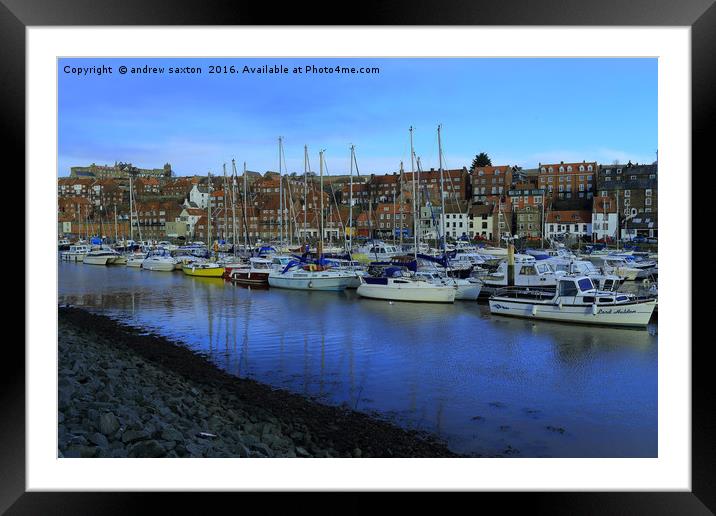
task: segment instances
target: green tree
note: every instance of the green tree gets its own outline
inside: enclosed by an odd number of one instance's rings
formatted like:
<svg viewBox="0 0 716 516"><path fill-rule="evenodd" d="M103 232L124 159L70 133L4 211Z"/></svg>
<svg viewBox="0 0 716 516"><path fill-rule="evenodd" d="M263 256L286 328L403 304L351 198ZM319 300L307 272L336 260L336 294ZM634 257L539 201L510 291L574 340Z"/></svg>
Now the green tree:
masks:
<svg viewBox="0 0 716 516"><path fill-rule="evenodd" d="M491 160L486 152L482 152L476 155L471 166L471 170L479 167L492 166Z"/></svg>

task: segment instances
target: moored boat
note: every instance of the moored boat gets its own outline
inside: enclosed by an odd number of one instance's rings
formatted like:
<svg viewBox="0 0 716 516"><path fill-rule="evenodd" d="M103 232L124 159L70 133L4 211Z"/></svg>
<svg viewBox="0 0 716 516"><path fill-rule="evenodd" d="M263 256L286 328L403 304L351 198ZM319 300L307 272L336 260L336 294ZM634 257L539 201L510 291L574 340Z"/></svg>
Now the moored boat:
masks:
<svg viewBox="0 0 716 516"><path fill-rule="evenodd" d="M142 268L151 271L160 271L169 272L175 270L176 260L167 253L162 253L158 254L150 254L142 261Z"/></svg>
<svg viewBox="0 0 716 516"><path fill-rule="evenodd" d="M242 267L235 267L230 271L229 276L231 280L241 284L252 285L267 285L269 276L273 269L271 267L271 260L255 257L249 259L249 264Z"/></svg>
<svg viewBox="0 0 716 516"><path fill-rule="evenodd" d="M193 262L182 266L182 270L185 275L203 277L222 277L224 273L224 268L218 264L209 262L201 263Z"/></svg>
<svg viewBox="0 0 716 516"><path fill-rule="evenodd" d="M449 285L439 285L409 277L380 277L364 276L360 278L361 284L357 290L358 295L367 298L394 301L426 302L435 303L453 303L457 292L457 287Z"/></svg>
<svg viewBox="0 0 716 516"><path fill-rule="evenodd" d="M651 317L656 305L656 299L640 299L625 293L601 291L597 290L590 277L584 276L560 277L556 289L542 289L534 287L508 287L498 290L490 298L489 303L491 314L557 321L561 322L615 326L646 326Z"/></svg>

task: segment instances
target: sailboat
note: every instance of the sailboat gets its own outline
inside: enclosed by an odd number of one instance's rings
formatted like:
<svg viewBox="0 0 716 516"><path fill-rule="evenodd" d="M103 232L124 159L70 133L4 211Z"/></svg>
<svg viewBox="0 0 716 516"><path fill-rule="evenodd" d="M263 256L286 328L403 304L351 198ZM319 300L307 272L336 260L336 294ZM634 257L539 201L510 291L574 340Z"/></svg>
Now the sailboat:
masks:
<svg viewBox="0 0 716 516"><path fill-rule="evenodd" d="M402 267L387 267L378 276L360 276L361 284L357 290L358 295L368 298L395 301L450 303L454 302L457 291L457 286L453 284L448 285L440 283L434 283L405 273ZM417 262L418 252L417 227L418 214L416 207L415 156L413 145L413 129L411 126L410 131L411 163L413 194L413 231L414 235L413 258Z"/></svg>
<svg viewBox="0 0 716 516"><path fill-rule="evenodd" d="M339 291L346 289L356 279L356 273L352 271L335 270L328 266L323 258L323 239L324 235L323 206L323 181L324 151L320 151L320 196L321 206L318 255L317 263L308 263L297 260L292 260L281 270L275 270L268 274L268 283L272 287L301 290L316 290Z"/></svg>

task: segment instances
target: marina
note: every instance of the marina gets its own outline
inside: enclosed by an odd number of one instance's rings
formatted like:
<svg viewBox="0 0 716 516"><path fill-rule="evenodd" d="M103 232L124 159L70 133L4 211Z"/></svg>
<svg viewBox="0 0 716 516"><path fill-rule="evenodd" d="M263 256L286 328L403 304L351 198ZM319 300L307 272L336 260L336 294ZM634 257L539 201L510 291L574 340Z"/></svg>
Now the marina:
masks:
<svg viewBox="0 0 716 516"><path fill-rule="evenodd" d="M654 456L657 444L657 327L655 318L641 330L578 325L491 315L489 304L472 301L445 303L409 303L361 298L355 290L317 291L246 287L227 279L187 276L178 271L166 273L124 266L99 267L59 260L59 302L101 313L136 327L178 340L234 376L249 378L335 406L345 406L383 418L405 428L431 432L446 441L451 451L466 455L556 457Z"/></svg>

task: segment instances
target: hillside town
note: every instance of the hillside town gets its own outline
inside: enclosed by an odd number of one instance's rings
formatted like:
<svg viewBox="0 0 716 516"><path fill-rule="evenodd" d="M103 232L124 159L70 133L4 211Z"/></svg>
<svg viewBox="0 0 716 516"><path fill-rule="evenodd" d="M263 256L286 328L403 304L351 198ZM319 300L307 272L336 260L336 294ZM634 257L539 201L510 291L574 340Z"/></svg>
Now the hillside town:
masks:
<svg viewBox="0 0 716 516"><path fill-rule="evenodd" d="M205 241L209 238L229 241L233 238L268 241L287 237L298 241L318 239L321 206L324 214L324 239L339 240L351 230L355 238L410 239L416 227L422 241L436 240L443 221L447 239L494 242L507 235L518 237L524 241L549 240L611 243L617 241L655 242L658 236L657 163L599 164L595 161L543 163L529 169L511 165L490 164L473 163L468 169L401 171L355 175L323 175L323 191L316 172L285 173L225 170L217 175L177 175L168 163L161 168L143 169L128 163L72 167L68 177L58 177L58 236L71 239L98 235L109 240L141 237L146 240ZM413 220L413 196L415 191L419 220Z"/></svg>

